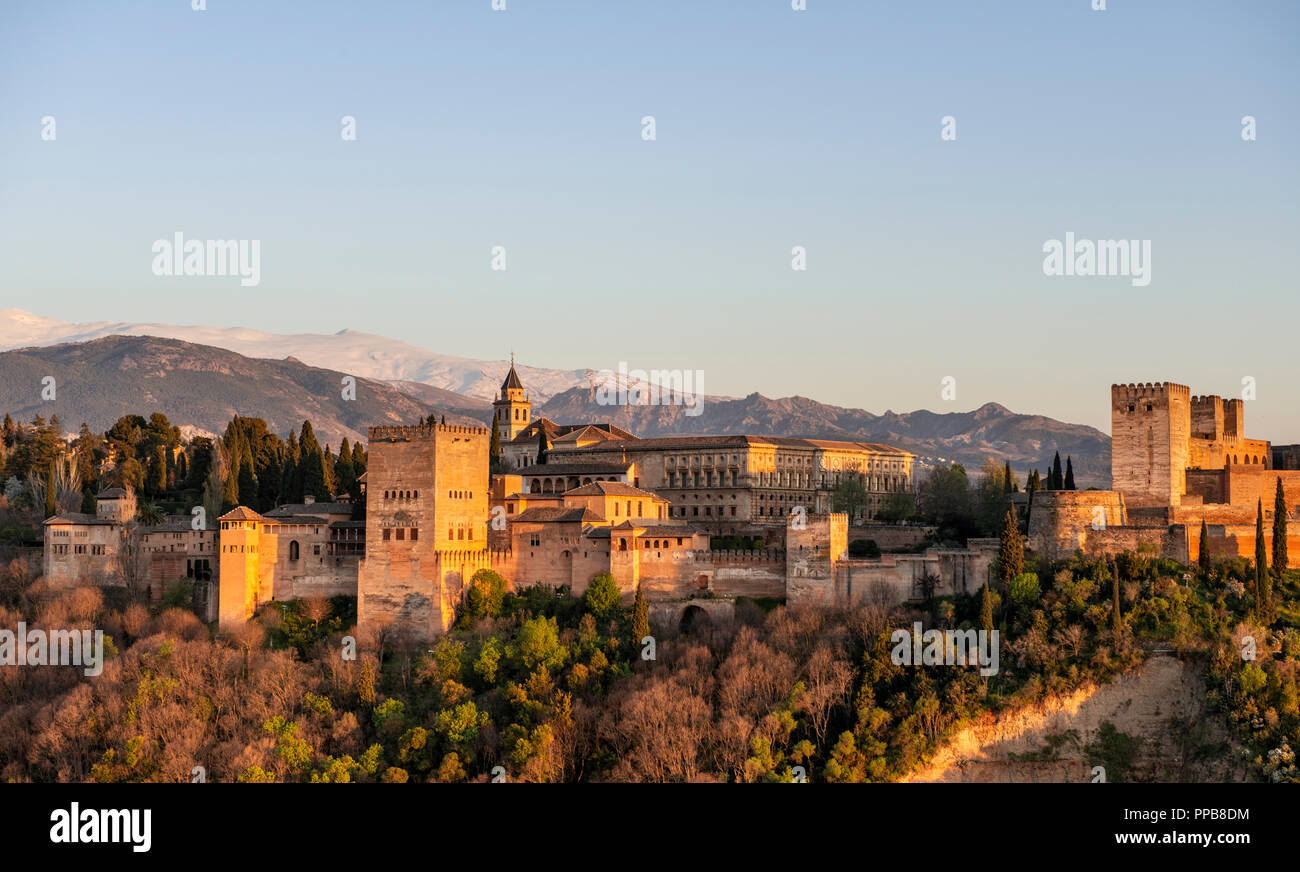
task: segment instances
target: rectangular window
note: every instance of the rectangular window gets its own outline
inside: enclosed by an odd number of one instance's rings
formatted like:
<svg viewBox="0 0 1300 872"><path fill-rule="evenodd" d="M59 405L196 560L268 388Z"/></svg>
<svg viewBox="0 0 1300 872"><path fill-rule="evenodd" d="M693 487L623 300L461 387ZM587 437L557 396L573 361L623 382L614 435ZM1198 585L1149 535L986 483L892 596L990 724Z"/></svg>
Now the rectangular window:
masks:
<svg viewBox="0 0 1300 872"><path fill-rule="evenodd" d="M390 541L390 536L391 530L385 527L382 531L382 541Z"/></svg>
<svg viewBox="0 0 1300 872"><path fill-rule="evenodd" d="M405 528L396 528L396 532L395 537L397 541L403 541L405 537Z"/></svg>
<svg viewBox="0 0 1300 872"><path fill-rule="evenodd" d="M412 542L418 540L418 528L411 528L410 533L410 538Z"/></svg>

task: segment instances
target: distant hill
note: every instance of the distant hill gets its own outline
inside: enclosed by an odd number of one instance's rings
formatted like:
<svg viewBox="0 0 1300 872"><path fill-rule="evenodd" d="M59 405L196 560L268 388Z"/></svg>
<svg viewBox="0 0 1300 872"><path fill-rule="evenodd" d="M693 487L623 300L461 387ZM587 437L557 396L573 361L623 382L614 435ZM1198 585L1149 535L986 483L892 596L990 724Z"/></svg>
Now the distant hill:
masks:
<svg viewBox="0 0 1300 872"><path fill-rule="evenodd" d="M235 414L264 418L272 432L283 435L308 419L321 439L336 447L343 437L365 440L366 427L385 424L414 424L431 413L446 414L448 423L482 426L484 422L410 396L385 383L357 377L355 401L342 399L342 372L309 366L297 360L258 360L215 347L150 336L111 336L91 341L0 352L0 414L8 413L27 422L36 413L48 418L56 413L67 431L75 431L83 421L100 433L125 414L165 413L172 422L219 434ZM41 401L42 379L48 375L56 379L56 400Z"/></svg>
<svg viewBox="0 0 1300 872"><path fill-rule="evenodd" d="M242 327L216 327L124 322L68 322L36 315L17 309L0 310L0 350L79 342L116 335L156 336L227 349L253 358L280 360L290 356L312 366L321 366L377 380L414 382L488 401L495 398L511 364L504 360L486 361L441 354L402 341L348 329L331 334L276 334ZM571 387L591 383L594 370L560 370L518 365L518 371L536 403Z"/></svg>
<svg viewBox="0 0 1300 872"><path fill-rule="evenodd" d="M863 410L828 405L803 397L772 399L754 393L742 399L712 398L705 401L703 411L695 417L687 416L683 406L599 406L594 388L577 387L557 395L534 412L560 423L602 419L645 437L679 434L747 434L878 442L900 447L928 458L962 463L972 475L978 472L986 456L1009 462L1022 479L1029 468L1047 469L1056 451L1064 458L1072 455L1077 486L1110 487L1110 439L1096 428L1066 423L1038 415L1017 414L993 402L969 412L937 413L925 410L877 415Z"/></svg>
<svg viewBox="0 0 1300 872"><path fill-rule="evenodd" d="M307 418L334 443L344 434L355 439L369 425L396 420L413 421L432 407L452 421L485 425L509 364L443 355L389 338L344 329L334 334L273 334L251 329L114 322L71 323L10 309L0 311L0 348L43 346L0 353L0 399L12 414L57 413L70 429L84 420L101 430L121 414L146 411L139 403L159 405L175 423L219 430L236 410L265 417L279 433ZM927 463L959 461L974 473L987 455L1010 462L1021 478L1030 468L1046 469L1055 451L1073 456L1078 486L1110 486L1110 438L1095 428L1010 411L994 402L969 412L874 413L828 405L801 396L773 399L755 393L743 398L707 398L703 415L688 417L679 406L604 407L594 403L596 385L611 383L610 374L590 369L561 370L518 366L536 414L564 423L606 419L642 436L702 433L796 436L882 442L915 451ZM59 376L59 408L39 401L39 376ZM338 382L346 372L367 387L352 404L338 399ZM174 352L177 347L204 349L193 356ZM55 364L77 367L61 378Z"/></svg>

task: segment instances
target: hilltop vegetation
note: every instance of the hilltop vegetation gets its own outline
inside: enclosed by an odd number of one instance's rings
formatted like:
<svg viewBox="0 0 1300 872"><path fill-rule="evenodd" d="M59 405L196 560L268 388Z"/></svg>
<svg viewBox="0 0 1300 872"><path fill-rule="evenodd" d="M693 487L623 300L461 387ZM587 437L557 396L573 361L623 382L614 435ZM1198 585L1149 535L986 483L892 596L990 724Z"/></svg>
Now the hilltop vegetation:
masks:
<svg viewBox="0 0 1300 872"><path fill-rule="evenodd" d="M646 610L618 605L604 579L581 598L540 586L509 593L494 573L479 573L455 628L427 650L384 634L353 661L342 656L353 619L350 599L269 604L239 636L214 643L209 629L183 610L123 601L120 589L47 591L21 558L4 571L0 625L103 626L112 654L102 676L89 681L73 667L0 671L0 776L8 780L188 780L192 767L202 764L212 780L356 781L471 780L594 781L607 780L890 781L922 765L948 734L980 718L1111 676L1140 662L1145 647L1166 647L1206 665L1214 689L1209 703L1225 712L1259 779L1297 780L1293 756L1300 723L1295 692L1300 643L1296 627L1297 572L1284 573L1278 586L1278 617L1269 627L1255 622L1248 562L1230 560L1203 571L1136 554L1111 563L1078 558L1050 568L1028 563L1001 595L990 591L987 609L1004 635L1000 671L987 679L970 667L899 667L890 658L890 630L919 620L936 627L976 627L986 618L983 597L945 597L892 609L872 604L850 610L772 609L741 601L733 625L655 628L656 660L641 659ZM1255 660L1242 659L1248 636L1254 640Z"/></svg>

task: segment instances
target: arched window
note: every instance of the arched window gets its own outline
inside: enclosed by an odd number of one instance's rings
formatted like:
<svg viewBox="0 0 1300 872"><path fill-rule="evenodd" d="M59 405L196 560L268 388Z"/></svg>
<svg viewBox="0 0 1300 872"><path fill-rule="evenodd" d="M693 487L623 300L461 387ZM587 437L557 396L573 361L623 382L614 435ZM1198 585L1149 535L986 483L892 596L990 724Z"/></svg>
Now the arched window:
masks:
<svg viewBox="0 0 1300 872"><path fill-rule="evenodd" d="M300 557L300 548L299 543L296 539L290 542L289 553L289 559L292 561L297 561Z"/></svg>

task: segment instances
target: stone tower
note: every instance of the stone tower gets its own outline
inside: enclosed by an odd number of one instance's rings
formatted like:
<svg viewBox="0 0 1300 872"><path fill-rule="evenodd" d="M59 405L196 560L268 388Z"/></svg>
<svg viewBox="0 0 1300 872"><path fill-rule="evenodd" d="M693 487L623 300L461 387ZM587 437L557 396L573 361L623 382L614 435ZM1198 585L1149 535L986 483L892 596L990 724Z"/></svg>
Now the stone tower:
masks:
<svg viewBox="0 0 1300 872"><path fill-rule="evenodd" d="M531 403L516 371L512 357L511 366L507 376L502 384L499 398L493 402L495 418L502 444L511 441L519 432L527 427L531 420Z"/></svg>
<svg viewBox="0 0 1300 872"><path fill-rule="evenodd" d="M409 427L372 427L369 431L367 475L366 552L358 571L358 617L363 633L388 627L408 633L413 639L426 640L446 631L472 573L489 565L487 533L489 430L440 424Z"/></svg>
<svg viewBox="0 0 1300 872"><path fill-rule="evenodd" d="M278 549L277 523L241 506L218 518L219 529L218 620L220 631L227 632L244 625L252 616L258 605L271 599L274 583L274 573Z"/></svg>
<svg viewBox="0 0 1300 872"><path fill-rule="evenodd" d="M1112 488L1123 493L1129 506L1179 506L1186 489L1186 470L1189 464L1189 443L1192 425L1192 403L1189 387L1172 383L1112 385ZM1218 427L1214 409L1198 404L1197 417L1199 429Z"/></svg>

